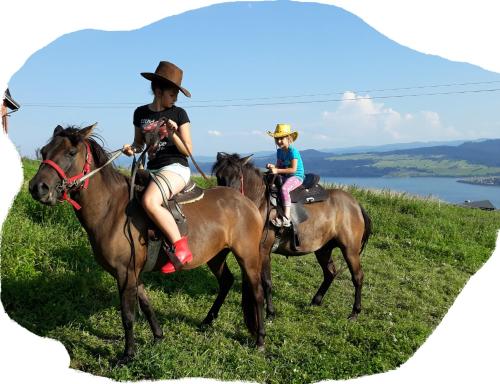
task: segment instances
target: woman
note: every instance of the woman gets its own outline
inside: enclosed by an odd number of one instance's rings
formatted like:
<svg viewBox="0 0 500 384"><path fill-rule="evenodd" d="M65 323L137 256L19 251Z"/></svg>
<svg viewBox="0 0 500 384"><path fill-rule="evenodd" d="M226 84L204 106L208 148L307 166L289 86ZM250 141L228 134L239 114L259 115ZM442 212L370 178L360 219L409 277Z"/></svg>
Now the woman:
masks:
<svg viewBox="0 0 500 384"><path fill-rule="evenodd" d="M148 158L147 169L156 176L156 180L161 184L169 199L184 188L190 179L190 171L187 158L192 151L192 143L190 131L190 120L185 110L174 105L177 100L178 92L181 91L185 96L190 97L190 92L181 86L183 71L171 62L161 61L154 73L146 72L140 74L145 78L151 81L151 89L154 96L153 101L149 104L138 107L134 112L133 121L135 132L133 144L125 144L122 151L129 156L143 151L145 140L144 128L153 126L162 118L165 122L168 134L160 140L158 144L148 150ZM192 260L192 255L187 242L187 237L182 237L175 221L170 212L162 206L163 200L160 188L154 181L150 181L143 196L142 205L149 216L170 242L173 246L175 255L183 265ZM173 263L169 260L160 270L164 273L171 273L175 271Z"/></svg>

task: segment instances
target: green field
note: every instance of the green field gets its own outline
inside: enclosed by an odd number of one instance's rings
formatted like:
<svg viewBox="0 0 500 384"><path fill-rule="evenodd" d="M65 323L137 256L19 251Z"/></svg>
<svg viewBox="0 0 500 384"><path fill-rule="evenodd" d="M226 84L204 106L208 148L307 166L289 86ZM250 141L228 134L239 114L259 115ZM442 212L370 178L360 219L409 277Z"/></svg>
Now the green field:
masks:
<svg viewBox="0 0 500 384"><path fill-rule="evenodd" d="M2 301L8 315L31 332L61 341L71 355L71 367L117 380L170 379L184 377L206 377L224 380L244 380L271 383L300 383L331 379L345 379L394 369L406 361L422 344L441 320L468 279L492 254L500 221L500 212L488 212L458 207L431 200L416 199L408 195L350 189L373 219L374 232L362 257L364 272L363 309L357 321L348 321L354 293L349 273L338 249L333 256L343 272L335 279L320 308L308 304L322 280L322 272L313 255L287 259L278 255L273 256L274 300L278 316L266 325L266 352L257 352L244 324L240 303L241 298L239 269L234 259L229 255L229 266L237 279L213 326L202 331L198 327L216 296L217 284L207 266L166 276L154 272L145 276L146 287L165 334L163 342L154 345L147 321L138 314L135 329L138 351L135 360L125 366L116 366L124 345L116 282L96 264L85 233L68 203L49 208L33 201L27 191L25 182L3 226L1 252ZM38 163L24 160L25 176L28 180L36 170Z"/></svg>

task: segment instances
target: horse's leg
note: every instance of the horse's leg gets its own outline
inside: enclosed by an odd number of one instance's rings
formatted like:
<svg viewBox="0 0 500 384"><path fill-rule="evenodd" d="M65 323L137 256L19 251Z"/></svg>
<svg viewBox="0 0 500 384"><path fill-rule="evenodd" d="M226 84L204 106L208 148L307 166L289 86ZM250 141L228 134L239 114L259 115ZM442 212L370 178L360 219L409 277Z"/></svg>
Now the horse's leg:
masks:
<svg viewBox="0 0 500 384"><path fill-rule="evenodd" d="M163 339L163 332L157 320L156 316L147 296L144 287L144 285L141 281L138 287L138 294L139 304L142 311L146 317L152 331L155 341L159 341L159 340Z"/></svg>
<svg viewBox="0 0 500 384"><path fill-rule="evenodd" d="M212 272L216 277L219 284L219 291L216 299L202 323L202 326L207 326L212 324L212 323L218 316L219 311L234 281L234 277L230 271L225 261L228 253L229 253L229 249L224 249L207 263L207 264Z"/></svg>
<svg viewBox="0 0 500 384"><path fill-rule="evenodd" d="M233 252L239 264L242 271L242 304L246 326L252 334L256 336L256 345L259 350L264 350L265 329L264 324L264 301L263 288L261 282L261 273L262 261L258 252L251 254L252 246L243 246L238 250L233 249Z"/></svg>
<svg viewBox="0 0 500 384"><path fill-rule="evenodd" d="M321 305L324 296L329 288L335 277L337 273L334 262L332 258L332 251L334 247L332 243L331 241L315 252L317 260L321 267L323 271L323 275L324 279L313 298L311 304L314 305Z"/></svg>
<svg viewBox="0 0 500 384"><path fill-rule="evenodd" d="M272 289L271 266L271 254L269 249L261 245L262 271L261 275L261 279L266 306L266 317L269 319L273 319L275 316L275 310L272 301Z"/></svg>
<svg viewBox="0 0 500 384"><path fill-rule="evenodd" d="M137 295L137 280L132 271L125 271L119 275L117 281L120 295L121 311L122 322L125 333L125 348L123 356L120 358L119 363L126 363L134 357L135 353L135 340L133 330L133 325L135 318L135 307Z"/></svg>
<svg viewBox="0 0 500 384"><path fill-rule="evenodd" d="M347 246L342 248L342 252L344 257L346 261L351 274L352 281L355 289L355 296L353 308L351 313L348 318L350 320L355 320L361 311L361 293L363 281L364 273L363 273L360 261L360 253L359 255L360 248L355 246Z"/></svg>

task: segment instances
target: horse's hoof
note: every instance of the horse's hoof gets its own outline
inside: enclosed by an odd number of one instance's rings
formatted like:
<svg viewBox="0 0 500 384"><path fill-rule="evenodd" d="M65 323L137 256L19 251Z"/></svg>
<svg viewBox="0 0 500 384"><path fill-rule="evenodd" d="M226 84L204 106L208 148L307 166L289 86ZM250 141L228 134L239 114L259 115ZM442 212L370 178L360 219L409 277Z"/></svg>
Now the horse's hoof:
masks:
<svg viewBox="0 0 500 384"><path fill-rule="evenodd" d="M265 351L265 345L258 345L257 347L257 351L260 353L264 353Z"/></svg>
<svg viewBox="0 0 500 384"><path fill-rule="evenodd" d="M311 302L311 305L318 306L320 306L322 303L323 297L321 296L317 296L313 297L313 298Z"/></svg>
<svg viewBox="0 0 500 384"><path fill-rule="evenodd" d="M163 341L164 339L164 335L160 335L162 336L154 336L153 343L156 344L157 344Z"/></svg>
<svg viewBox="0 0 500 384"><path fill-rule="evenodd" d="M206 317L198 327L199 332L200 331L204 331L211 327L213 322L213 319L209 320L208 321Z"/></svg>
<svg viewBox="0 0 500 384"><path fill-rule="evenodd" d="M125 354L117 360L116 365L117 366L121 366L126 365L133 360L134 356L135 355L131 355Z"/></svg>
<svg viewBox="0 0 500 384"><path fill-rule="evenodd" d="M358 313L353 312L352 314L351 312L351 316L350 314L348 318L349 321L353 321L357 320L358 316Z"/></svg>
<svg viewBox="0 0 500 384"><path fill-rule="evenodd" d="M266 315L266 320L269 321L273 321L275 319L276 315L276 313L274 312L267 312Z"/></svg>
<svg viewBox="0 0 500 384"><path fill-rule="evenodd" d="M218 316L213 314L211 314L209 313L202 322L200 326L200 328L205 329L210 326L211 326L213 322Z"/></svg>

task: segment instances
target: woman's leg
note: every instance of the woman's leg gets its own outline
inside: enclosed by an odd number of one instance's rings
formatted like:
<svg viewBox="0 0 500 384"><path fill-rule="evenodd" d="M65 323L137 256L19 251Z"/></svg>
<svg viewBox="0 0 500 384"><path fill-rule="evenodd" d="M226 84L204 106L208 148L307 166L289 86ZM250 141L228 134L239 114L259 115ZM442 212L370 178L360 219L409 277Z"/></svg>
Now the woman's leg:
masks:
<svg viewBox="0 0 500 384"><path fill-rule="evenodd" d="M144 208L149 216L172 244L175 256L181 264L185 264L191 261L193 257L188 245L186 236L181 237L178 227L172 215L167 209L162 206L163 198L159 188L153 180L148 186L142 200ZM168 171L162 171L161 175L167 178L171 187L169 188L161 176L156 178L161 184L165 193L167 194L166 198L169 199L174 195L182 190L186 184L183 178L178 174ZM176 271L174 264L169 260L160 270L164 273L171 273Z"/></svg>
<svg viewBox="0 0 500 384"><path fill-rule="evenodd" d="M166 208L162 206L163 200L161 192L155 182L151 181L148 186L142 198L142 204L148 215L172 244L179 240L181 237L178 227L172 215ZM160 176L157 178L160 183L162 183L163 189L167 195L166 198L169 199L174 195L179 192L185 187L185 183L181 176L169 171L162 171L161 174L165 176L168 180L172 189L172 192Z"/></svg>
<svg viewBox="0 0 500 384"><path fill-rule="evenodd" d="M284 214L289 221L290 217L291 203L290 192L297 188L302 184L302 180L296 176L292 176L285 180L281 188L282 198L284 209Z"/></svg>

